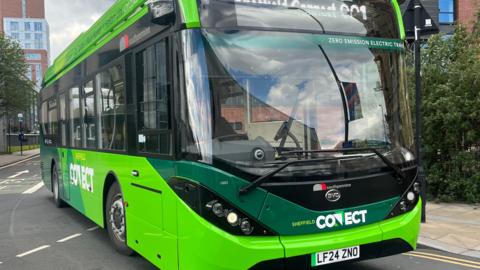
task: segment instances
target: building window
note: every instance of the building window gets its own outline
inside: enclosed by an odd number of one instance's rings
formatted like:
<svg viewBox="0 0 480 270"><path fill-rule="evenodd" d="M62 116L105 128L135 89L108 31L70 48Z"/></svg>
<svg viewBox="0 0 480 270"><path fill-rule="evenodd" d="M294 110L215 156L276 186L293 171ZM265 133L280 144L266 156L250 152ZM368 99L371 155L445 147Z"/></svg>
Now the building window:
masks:
<svg viewBox="0 0 480 270"><path fill-rule="evenodd" d="M11 33L11 37L14 39L18 40L16 41L20 40L20 38L19 33L15 32L16 33Z"/></svg>
<svg viewBox="0 0 480 270"><path fill-rule="evenodd" d="M35 22L34 25L34 30L37 31L43 31L42 23L40 22Z"/></svg>
<svg viewBox="0 0 480 270"><path fill-rule="evenodd" d="M25 56L26 60L41 60L41 54L37 53L27 53Z"/></svg>
<svg viewBox="0 0 480 270"><path fill-rule="evenodd" d="M42 40L42 34L40 33L36 33L35 36L35 40Z"/></svg>
<svg viewBox="0 0 480 270"><path fill-rule="evenodd" d="M27 31L31 31L31 26L30 22L25 22L24 25L24 30Z"/></svg>
<svg viewBox="0 0 480 270"><path fill-rule="evenodd" d="M32 45L31 47L31 43L25 43L24 48L27 49L31 49Z"/></svg>
<svg viewBox="0 0 480 270"><path fill-rule="evenodd" d="M13 31L19 31L19 23L17 22L10 22L10 30Z"/></svg>
<svg viewBox="0 0 480 270"><path fill-rule="evenodd" d="M35 40L34 45L35 49L42 49L43 47L43 42L40 40Z"/></svg>
<svg viewBox="0 0 480 270"><path fill-rule="evenodd" d="M32 80L32 67L33 66L29 65L28 64L27 71L26 75L29 80Z"/></svg>
<svg viewBox="0 0 480 270"><path fill-rule="evenodd" d="M455 0L439 0L439 23L442 24L454 24L455 20Z"/></svg>
<svg viewBox="0 0 480 270"><path fill-rule="evenodd" d="M35 68L36 76L37 78L41 78L43 74L42 73L42 68L41 64L35 64Z"/></svg>
<svg viewBox="0 0 480 270"><path fill-rule="evenodd" d="M31 34L29 33L25 33L24 36L25 36L25 40L30 40L31 38Z"/></svg>

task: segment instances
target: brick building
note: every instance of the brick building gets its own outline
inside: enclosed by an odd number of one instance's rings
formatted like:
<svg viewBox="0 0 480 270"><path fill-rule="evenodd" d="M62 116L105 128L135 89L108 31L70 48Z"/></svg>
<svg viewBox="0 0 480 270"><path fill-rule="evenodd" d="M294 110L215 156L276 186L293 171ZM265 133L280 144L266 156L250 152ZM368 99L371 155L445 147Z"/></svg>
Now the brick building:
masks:
<svg viewBox="0 0 480 270"><path fill-rule="evenodd" d="M0 33L4 33L5 35L17 40L24 51L25 55L25 60L29 68L26 76L35 82L37 93L40 89L42 80L45 72L49 64L49 29L48 24L45 18L45 5L44 0L0 0ZM36 101L32 98L32 104L28 110L24 113L24 130L28 132L36 129L37 118ZM16 115L7 121L8 125L15 131L19 125ZM5 128L0 127L0 132Z"/></svg>

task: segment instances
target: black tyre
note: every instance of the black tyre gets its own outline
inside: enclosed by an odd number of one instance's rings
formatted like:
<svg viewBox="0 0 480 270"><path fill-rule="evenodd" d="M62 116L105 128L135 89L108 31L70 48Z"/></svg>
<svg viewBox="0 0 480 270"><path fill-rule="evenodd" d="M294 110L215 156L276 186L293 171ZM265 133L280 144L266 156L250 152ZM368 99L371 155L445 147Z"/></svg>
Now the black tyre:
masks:
<svg viewBox="0 0 480 270"><path fill-rule="evenodd" d="M52 168L51 177L52 186L53 198L54 204L59 208L65 207L66 204L65 203L60 197L60 187L59 182L58 171L56 165L54 164Z"/></svg>
<svg viewBox="0 0 480 270"><path fill-rule="evenodd" d="M123 196L120 189L119 185L115 182L110 188L108 192L107 199L105 205L105 225L110 239L113 245L118 252L124 255L130 256L134 254L133 250L127 246L126 235L126 223Z"/></svg>

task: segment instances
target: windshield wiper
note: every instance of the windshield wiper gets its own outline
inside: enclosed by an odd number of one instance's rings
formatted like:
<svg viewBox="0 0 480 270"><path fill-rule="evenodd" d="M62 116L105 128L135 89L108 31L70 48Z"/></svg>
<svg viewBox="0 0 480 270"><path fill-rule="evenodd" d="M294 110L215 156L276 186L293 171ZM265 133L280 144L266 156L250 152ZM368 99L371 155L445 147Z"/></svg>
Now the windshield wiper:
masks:
<svg viewBox="0 0 480 270"><path fill-rule="evenodd" d="M248 193L252 190L259 186L263 183L267 181L279 172L286 168L286 167L297 164L312 163L338 160L348 158L361 157L359 156L351 156L347 157L337 157L333 158L317 159L300 160L296 160L289 162L286 163L276 169L273 170L264 175L259 177L251 182L251 183L239 189L239 191L240 195L244 195ZM304 151L298 151L299 153ZM291 151L294 152L296 151Z"/></svg>
<svg viewBox="0 0 480 270"><path fill-rule="evenodd" d="M321 159L317 159L297 160L288 162L276 169L264 175L259 177L253 181L248 185L241 188L239 190L240 195L244 195L248 193L262 184L287 167L295 164L299 164L321 162L337 160L349 158L361 157L363 156L354 155L352 156L331 158ZM405 180L406 176L402 170L374 148L357 148L355 149L341 149L323 150L301 151L290 151L282 153L285 154L308 153L340 153L353 152L368 151L378 156L388 167L392 169L395 173L401 180Z"/></svg>
<svg viewBox="0 0 480 270"><path fill-rule="evenodd" d="M304 154L313 153L342 153L357 152L368 151L378 156L388 167L394 171L397 176L403 180L407 179L404 173L398 166L393 163L375 148L350 148L348 149L339 149L323 150L301 151L296 150L292 151L284 152L284 154L291 154L306 153Z"/></svg>

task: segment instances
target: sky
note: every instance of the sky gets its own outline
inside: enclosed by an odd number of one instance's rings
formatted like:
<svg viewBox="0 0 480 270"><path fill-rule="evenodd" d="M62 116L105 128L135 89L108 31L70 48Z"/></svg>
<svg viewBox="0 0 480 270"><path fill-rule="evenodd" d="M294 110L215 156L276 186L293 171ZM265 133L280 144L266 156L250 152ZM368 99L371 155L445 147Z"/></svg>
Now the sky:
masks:
<svg viewBox="0 0 480 270"><path fill-rule="evenodd" d="M46 18L49 24L50 30L50 62L53 63L54 59L81 33L87 30L116 0L45 0Z"/></svg>

